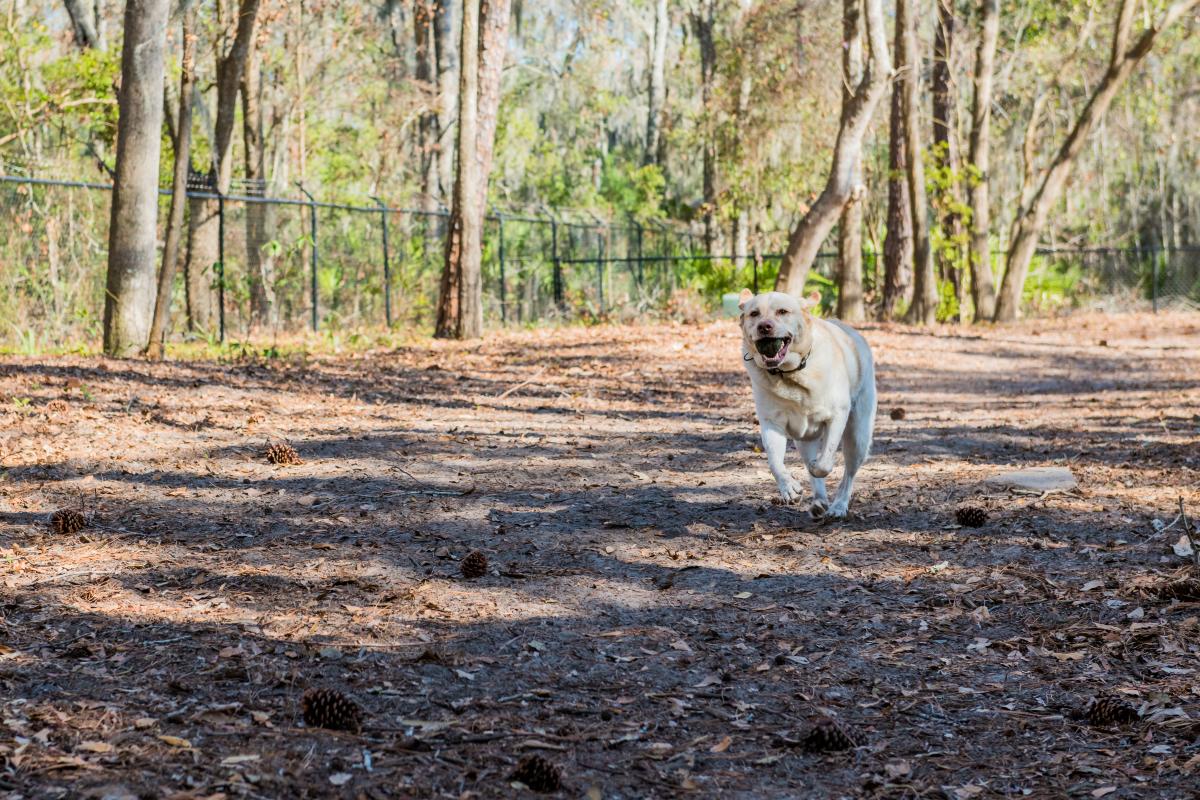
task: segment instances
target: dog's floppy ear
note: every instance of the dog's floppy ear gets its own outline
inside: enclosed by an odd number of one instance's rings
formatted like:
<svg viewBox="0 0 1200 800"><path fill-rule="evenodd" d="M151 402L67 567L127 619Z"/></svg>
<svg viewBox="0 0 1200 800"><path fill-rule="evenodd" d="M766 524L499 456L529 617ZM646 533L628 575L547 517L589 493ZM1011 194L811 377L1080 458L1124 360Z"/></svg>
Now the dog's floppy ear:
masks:
<svg viewBox="0 0 1200 800"><path fill-rule="evenodd" d="M738 306L740 310L744 310L746 303L752 299L753 299L754 295L749 289L743 289L739 296Z"/></svg>
<svg viewBox="0 0 1200 800"><path fill-rule="evenodd" d="M806 297L801 298L800 302L803 310L808 311L820 305L821 299L821 294L815 290Z"/></svg>

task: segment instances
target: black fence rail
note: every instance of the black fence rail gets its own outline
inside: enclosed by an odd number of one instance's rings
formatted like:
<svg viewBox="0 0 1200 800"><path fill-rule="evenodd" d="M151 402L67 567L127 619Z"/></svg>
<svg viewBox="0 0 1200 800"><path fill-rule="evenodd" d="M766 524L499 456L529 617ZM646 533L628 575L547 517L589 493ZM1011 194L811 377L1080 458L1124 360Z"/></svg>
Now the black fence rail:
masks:
<svg viewBox="0 0 1200 800"><path fill-rule="evenodd" d="M239 187L245 194L219 194L197 177L187 195L194 219L204 203L215 217L216 251L193 257L187 267L193 277L175 289L176 326L219 341L254 331L343 331L377 327L430 326L434 316L448 215L444 209L396 208L375 197L370 206L320 201L299 185L297 198L268 197L262 185ZM591 215L521 214L492 210L485 222L483 264L485 317L491 325L524 325L546 320L632 319L651 314L717 306L725 294L746 286L767 287L773 282L781 258L775 254L737 258L703 253L700 232L684 226L601 219ZM103 297L111 185L0 175L0 217L6 221L6 235L0 239L0 327L0 340L15 340L21 348L98 336ZM1033 313L1050 313L1065 307L1200 306L1200 248L1040 249L1026 285L1026 308ZM812 273L812 281L832 303L837 255L822 252ZM865 290L870 300L878 283L876 254L864 252ZM171 191L161 190L160 226L165 223ZM201 314L205 292L214 296L215 314ZM188 254L207 252L187 245Z"/></svg>

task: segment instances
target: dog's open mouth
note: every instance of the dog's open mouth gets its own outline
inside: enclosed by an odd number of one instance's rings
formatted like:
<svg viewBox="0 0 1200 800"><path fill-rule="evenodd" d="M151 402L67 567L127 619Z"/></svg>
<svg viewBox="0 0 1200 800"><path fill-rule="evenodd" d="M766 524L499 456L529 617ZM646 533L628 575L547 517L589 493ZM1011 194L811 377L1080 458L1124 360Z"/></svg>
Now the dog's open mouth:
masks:
<svg viewBox="0 0 1200 800"><path fill-rule="evenodd" d="M789 353L789 346L791 342L791 336L786 337L775 337L761 338L755 341L755 347L768 367L775 367L782 363Z"/></svg>

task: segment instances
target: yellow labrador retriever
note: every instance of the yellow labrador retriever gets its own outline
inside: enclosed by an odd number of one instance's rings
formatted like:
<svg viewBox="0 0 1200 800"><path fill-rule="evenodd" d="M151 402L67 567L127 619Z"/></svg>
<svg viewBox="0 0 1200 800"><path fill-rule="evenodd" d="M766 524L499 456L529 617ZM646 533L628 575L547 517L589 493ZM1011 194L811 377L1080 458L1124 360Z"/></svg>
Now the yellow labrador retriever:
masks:
<svg viewBox="0 0 1200 800"><path fill-rule="evenodd" d="M816 318L807 311L816 303L814 298L802 300L788 294L773 292L757 295L743 289L739 304L743 343L743 360L750 376L763 445L771 472L785 502L792 503L800 498L803 488L787 469L784 462L788 439L796 441L811 477L814 516L846 517L856 474L869 455L876 412L876 393L873 358L865 338L844 323ZM839 442L844 452L845 475L831 504L823 480L832 472Z"/></svg>

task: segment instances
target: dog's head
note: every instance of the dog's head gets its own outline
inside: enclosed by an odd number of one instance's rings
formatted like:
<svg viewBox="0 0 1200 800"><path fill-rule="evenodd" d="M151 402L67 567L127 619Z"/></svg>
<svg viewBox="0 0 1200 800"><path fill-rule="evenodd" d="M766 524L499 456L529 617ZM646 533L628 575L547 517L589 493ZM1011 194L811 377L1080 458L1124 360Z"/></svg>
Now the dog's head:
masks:
<svg viewBox="0 0 1200 800"><path fill-rule="evenodd" d="M758 366L768 369L778 369L790 360L797 363L811 350L813 320L808 312L820 299L815 292L810 297L802 299L785 293L773 292L756 295L744 289L739 299L740 319L746 353L751 356Z"/></svg>

